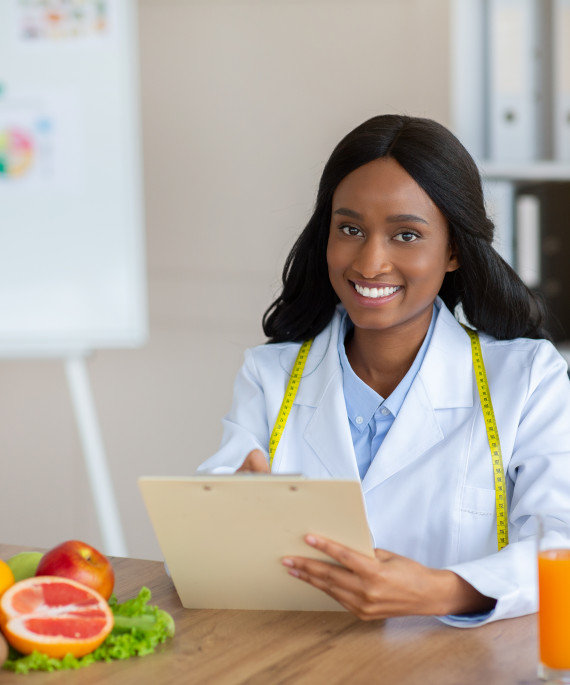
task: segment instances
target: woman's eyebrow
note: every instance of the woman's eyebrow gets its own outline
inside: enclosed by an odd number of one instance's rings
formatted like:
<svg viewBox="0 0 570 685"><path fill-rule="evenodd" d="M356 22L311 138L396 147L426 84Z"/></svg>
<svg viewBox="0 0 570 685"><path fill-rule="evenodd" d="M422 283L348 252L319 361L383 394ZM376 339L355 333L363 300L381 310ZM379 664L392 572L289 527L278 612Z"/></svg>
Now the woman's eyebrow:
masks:
<svg viewBox="0 0 570 685"><path fill-rule="evenodd" d="M386 220L391 223L406 222L417 222L422 223L428 225L428 221L418 216L411 214L400 214L396 215L387 216Z"/></svg>
<svg viewBox="0 0 570 685"><path fill-rule="evenodd" d="M346 208L338 208L332 213L335 214L340 214L359 220L363 220L364 216L359 213L353 210Z"/></svg>
<svg viewBox="0 0 570 685"><path fill-rule="evenodd" d="M390 223L407 222L416 222L428 225L428 221L416 215L410 214L398 214L386 217L386 221ZM338 214L350 217L358 220L362 220L365 218L360 213L350 209L342 207L335 210L333 214Z"/></svg>

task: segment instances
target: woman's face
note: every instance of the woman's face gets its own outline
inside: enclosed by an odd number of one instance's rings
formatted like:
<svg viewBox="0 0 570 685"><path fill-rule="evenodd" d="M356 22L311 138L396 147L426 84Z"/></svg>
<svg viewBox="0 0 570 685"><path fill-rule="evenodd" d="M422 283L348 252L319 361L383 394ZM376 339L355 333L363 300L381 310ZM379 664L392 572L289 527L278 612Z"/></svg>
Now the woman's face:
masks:
<svg viewBox="0 0 570 685"><path fill-rule="evenodd" d="M421 187L393 158L381 158L361 166L344 178L334 191L327 254L329 275L332 286L348 313L356 328L399 332L429 326L433 304L446 273L457 269L459 265L450 247L447 222L441 212Z"/></svg>

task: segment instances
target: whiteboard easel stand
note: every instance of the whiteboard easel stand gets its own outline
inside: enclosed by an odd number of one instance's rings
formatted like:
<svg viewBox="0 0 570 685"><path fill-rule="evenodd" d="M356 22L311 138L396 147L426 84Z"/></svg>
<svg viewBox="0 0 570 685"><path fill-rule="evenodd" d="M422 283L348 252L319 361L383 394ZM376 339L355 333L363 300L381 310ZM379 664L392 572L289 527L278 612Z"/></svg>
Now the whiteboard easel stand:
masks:
<svg viewBox="0 0 570 685"><path fill-rule="evenodd" d="M14 31L25 10L14 8L21 3L0 1L0 57L2 89L0 119L29 133L35 144L29 179L26 172L0 184L2 215L0 225L0 357L53 358L64 363L105 553L120 555L126 551L86 369L86 353L102 347L108 349L139 346L147 340L147 319L142 148L137 7L136 0L115 0L104 3L110 21L92 41L62 36L59 46L33 46L32 41L14 40ZM30 77L32 71L43 74L41 79Z"/></svg>
<svg viewBox="0 0 570 685"><path fill-rule="evenodd" d="M87 354L68 356L65 360L65 370L71 396L72 404L78 428L98 520L101 532L105 554L116 556L127 556L126 546L115 497L94 403L85 361Z"/></svg>

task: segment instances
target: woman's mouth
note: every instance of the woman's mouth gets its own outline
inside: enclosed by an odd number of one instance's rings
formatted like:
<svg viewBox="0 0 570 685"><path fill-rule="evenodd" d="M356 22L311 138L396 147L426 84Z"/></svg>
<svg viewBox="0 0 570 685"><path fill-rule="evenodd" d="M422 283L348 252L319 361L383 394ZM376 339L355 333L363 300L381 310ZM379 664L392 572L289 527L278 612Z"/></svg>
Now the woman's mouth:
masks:
<svg viewBox="0 0 570 685"><path fill-rule="evenodd" d="M355 289L358 294L364 297L375 299L388 296L393 294L402 288L400 286L388 286L379 288L375 287L370 288L361 286L355 283L353 283Z"/></svg>

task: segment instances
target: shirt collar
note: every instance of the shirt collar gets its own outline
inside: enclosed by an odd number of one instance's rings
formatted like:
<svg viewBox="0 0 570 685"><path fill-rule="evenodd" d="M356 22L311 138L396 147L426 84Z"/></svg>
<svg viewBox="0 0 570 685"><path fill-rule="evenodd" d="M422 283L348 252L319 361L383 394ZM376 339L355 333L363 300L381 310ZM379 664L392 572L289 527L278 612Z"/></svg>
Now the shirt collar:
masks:
<svg viewBox="0 0 570 685"><path fill-rule="evenodd" d="M396 417L415 378L423 362L432 337L439 310L434 304L430 325L423 342L409 370L388 398L383 398L359 378L351 367L347 357L344 343L346 336L353 328L353 324L345 310L343 311L339 329L338 346L338 352L343 374L343 386L346 406L349 418L352 424L360 431L364 430L370 421L381 406L389 410L393 417ZM356 423L356 417L361 417L362 421Z"/></svg>

